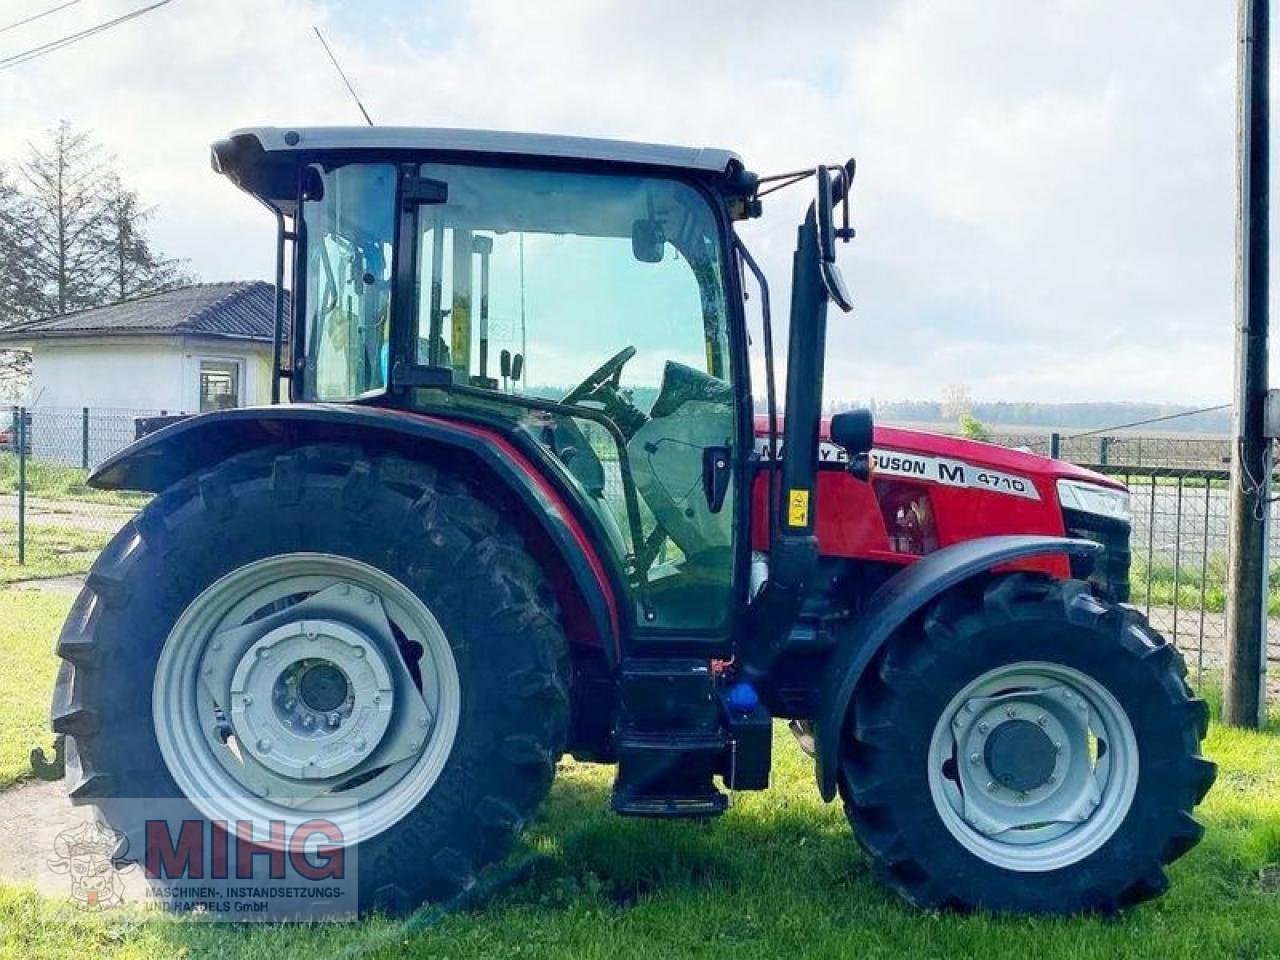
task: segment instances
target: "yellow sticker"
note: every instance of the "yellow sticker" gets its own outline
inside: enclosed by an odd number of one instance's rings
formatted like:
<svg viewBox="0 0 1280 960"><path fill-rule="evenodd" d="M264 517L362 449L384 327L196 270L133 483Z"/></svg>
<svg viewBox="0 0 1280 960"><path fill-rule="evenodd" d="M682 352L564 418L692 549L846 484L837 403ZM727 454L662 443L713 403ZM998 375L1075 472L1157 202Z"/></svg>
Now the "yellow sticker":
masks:
<svg viewBox="0 0 1280 960"><path fill-rule="evenodd" d="M802 527L808 524L809 504L810 491L802 489L793 489L789 491L788 516L788 525L792 527Z"/></svg>

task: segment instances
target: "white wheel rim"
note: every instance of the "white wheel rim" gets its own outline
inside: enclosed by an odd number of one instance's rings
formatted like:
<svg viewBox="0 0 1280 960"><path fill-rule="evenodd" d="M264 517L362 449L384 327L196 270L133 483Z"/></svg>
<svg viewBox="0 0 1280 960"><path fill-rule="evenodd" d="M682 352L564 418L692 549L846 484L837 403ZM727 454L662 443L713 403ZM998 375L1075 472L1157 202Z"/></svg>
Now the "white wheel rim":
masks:
<svg viewBox="0 0 1280 960"><path fill-rule="evenodd" d="M440 776L456 739L462 706L456 662L441 626L423 602L395 578L367 564L331 554L295 553L263 559L234 570L204 590L185 610L167 637L157 664L152 701L154 726L164 762L180 790L208 819L280 821L292 826L321 815L338 827L347 843L370 838L399 822L424 799ZM327 686L314 687L334 697L343 693L342 706L314 711L298 685L315 664L325 665ZM405 652L419 648L416 681Z"/></svg>
<svg viewBox="0 0 1280 960"><path fill-rule="evenodd" d="M1081 671L1056 663L1028 661L1010 664L983 673L954 696L936 723L928 754L928 783L935 809L946 828L965 848L988 863L1016 872L1044 872L1061 869L1083 860L1107 842L1126 819L1136 793L1139 769L1137 740L1123 707L1102 684Z"/></svg>

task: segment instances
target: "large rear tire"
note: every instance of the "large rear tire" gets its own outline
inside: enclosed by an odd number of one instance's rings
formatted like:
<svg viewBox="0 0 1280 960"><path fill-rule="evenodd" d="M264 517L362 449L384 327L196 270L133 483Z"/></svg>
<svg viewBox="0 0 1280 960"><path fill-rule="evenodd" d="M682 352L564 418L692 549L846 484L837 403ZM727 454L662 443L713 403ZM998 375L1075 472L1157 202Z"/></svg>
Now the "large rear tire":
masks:
<svg viewBox="0 0 1280 960"><path fill-rule="evenodd" d="M53 727L68 736L68 786L74 802L95 804L109 823L137 841L145 809L123 798L186 798L209 819L234 817L239 796L247 813L298 817L297 801L276 805L280 793L323 799L330 820L347 816L357 840L360 908L400 912L467 887L478 869L504 855L549 788L568 730L568 653L552 589L508 522L462 480L424 464L349 446L317 446L242 454L163 493L112 540L94 565L62 631L57 650L64 661L53 703ZM257 667L255 656L290 668Z"/></svg>
<svg viewBox="0 0 1280 960"><path fill-rule="evenodd" d="M1209 713L1186 685L1183 658L1134 611L1101 601L1085 584L1017 574L993 579L982 588L954 590L897 632L855 695L843 746L840 791L854 832L884 880L914 905L1015 913L1111 912L1160 894L1168 884L1163 868L1198 843L1203 830L1190 814L1214 781L1215 766L1199 756Z"/></svg>

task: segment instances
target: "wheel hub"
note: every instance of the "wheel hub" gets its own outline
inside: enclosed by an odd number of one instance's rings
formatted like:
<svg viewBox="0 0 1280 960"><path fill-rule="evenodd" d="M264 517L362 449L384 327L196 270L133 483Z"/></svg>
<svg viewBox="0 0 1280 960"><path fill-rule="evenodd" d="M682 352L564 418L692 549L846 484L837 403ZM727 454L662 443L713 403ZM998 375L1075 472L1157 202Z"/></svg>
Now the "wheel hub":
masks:
<svg viewBox="0 0 1280 960"><path fill-rule="evenodd" d="M297 686L299 695L304 704L314 711L323 712L332 711L349 700L350 685L349 680L339 666L325 660L309 664L303 661L306 665L300 676Z"/></svg>
<svg viewBox="0 0 1280 960"><path fill-rule="evenodd" d="M1137 786L1137 747L1130 722L1113 696L1092 677L1064 665L1039 661L1026 661L992 669L964 686L939 716L930 745L929 778L931 794L944 825L963 845L986 860L1010 869L1039 872L1080 860L1107 839L1122 823Z"/></svg>
<svg viewBox="0 0 1280 960"><path fill-rule="evenodd" d="M309 619L285 623L270 631L244 651L231 680L231 726L243 749L262 765L282 775L307 780L333 778L354 769L375 749L388 729L394 705L392 677L376 644L351 625L328 619Z"/></svg>
<svg viewBox="0 0 1280 960"><path fill-rule="evenodd" d="M1057 755L1052 741L1039 725L1027 720L1013 719L999 725L987 740L984 749L985 763L994 780L1011 790L1022 792L1034 790L1049 782L1057 762Z"/></svg>

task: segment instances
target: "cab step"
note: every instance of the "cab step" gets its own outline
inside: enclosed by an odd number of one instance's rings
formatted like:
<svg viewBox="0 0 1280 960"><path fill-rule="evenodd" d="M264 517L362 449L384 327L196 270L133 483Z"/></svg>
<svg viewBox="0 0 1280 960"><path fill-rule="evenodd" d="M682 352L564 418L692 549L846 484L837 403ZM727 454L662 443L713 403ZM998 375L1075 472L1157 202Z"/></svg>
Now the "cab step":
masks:
<svg viewBox="0 0 1280 960"><path fill-rule="evenodd" d="M624 662L613 746L618 762L611 807L619 814L633 816L706 818L724 813L730 798L716 786L717 775L733 789L761 789L767 786L772 718L757 702L744 709L727 700L709 661L680 659L637 659Z"/></svg>

